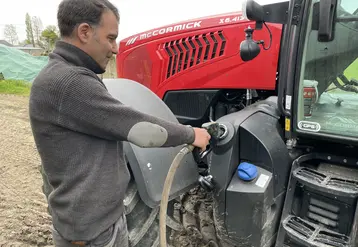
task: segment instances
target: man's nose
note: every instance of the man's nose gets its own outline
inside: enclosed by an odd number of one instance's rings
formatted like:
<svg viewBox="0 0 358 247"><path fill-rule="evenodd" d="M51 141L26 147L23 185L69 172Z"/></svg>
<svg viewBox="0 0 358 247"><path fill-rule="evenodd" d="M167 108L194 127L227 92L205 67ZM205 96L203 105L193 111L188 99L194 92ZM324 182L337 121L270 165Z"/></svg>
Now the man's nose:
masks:
<svg viewBox="0 0 358 247"><path fill-rule="evenodd" d="M119 47L117 43L115 42L113 46L112 47L112 52L113 54L117 54L118 52L118 47Z"/></svg>

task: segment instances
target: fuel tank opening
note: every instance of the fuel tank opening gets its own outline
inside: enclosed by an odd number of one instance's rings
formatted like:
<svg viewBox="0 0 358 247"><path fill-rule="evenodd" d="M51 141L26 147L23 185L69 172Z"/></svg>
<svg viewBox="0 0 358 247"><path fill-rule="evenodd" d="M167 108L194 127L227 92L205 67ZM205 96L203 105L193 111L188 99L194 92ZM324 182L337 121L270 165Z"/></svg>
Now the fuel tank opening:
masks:
<svg viewBox="0 0 358 247"><path fill-rule="evenodd" d="M225 138L228 134L228 129L225 125L220 123L219 126L219 132L220 130L219 136L219 140L221 140Z"/></svg>

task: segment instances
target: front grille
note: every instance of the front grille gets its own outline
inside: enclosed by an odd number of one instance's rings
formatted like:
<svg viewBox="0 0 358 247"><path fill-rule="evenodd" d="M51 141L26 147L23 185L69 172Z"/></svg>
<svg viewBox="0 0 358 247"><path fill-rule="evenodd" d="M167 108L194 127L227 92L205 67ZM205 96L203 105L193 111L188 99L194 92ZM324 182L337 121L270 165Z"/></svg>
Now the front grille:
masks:
<svg viewBox="0 0 358 247"><path fill-rule="evenodd" d="M174 91L166 93L165 98L164 96L164 101L170 109L176 116L192 118L196 119L200 119L204 116L208 106L215 96L217 91L202 91L204 90L199 91L193 90L195 91L188 91L183 92L181 91Z"/></svg>
<svg viewBox="0 0 358 247"><path fill-rule="evenodd" d="M226 46L226 40L222 30L221 31L213 32L201 34L167 42L159 49L164 49L167 56L168 64L167 68L166 79L180 72L192 67L224 55Z"/></svg>

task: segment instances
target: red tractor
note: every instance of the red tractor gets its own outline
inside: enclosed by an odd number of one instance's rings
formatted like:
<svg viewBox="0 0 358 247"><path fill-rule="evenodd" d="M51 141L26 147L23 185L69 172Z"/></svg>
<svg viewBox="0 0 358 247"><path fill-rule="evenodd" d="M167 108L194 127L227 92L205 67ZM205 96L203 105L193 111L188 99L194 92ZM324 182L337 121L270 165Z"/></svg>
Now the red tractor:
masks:
<svg viewBox="0 0 358 247"><path fill-rule="evenodd" d="M207 120L208 115L214 120L228 113L238 111L247 105L276 94L275 89L282 28L282 24L269 24L271 33L264 30L256 31L255 36L264 42L264 47L271 49L264 52L255 60L251 62L245 62L239 55L241 42L251 35L248 28L255 26L255 22L248 20L239 12L200 18L157 28L128 37L120 42L117 58L117 67L118 77L133 80L142 84L158 95L163 100L182 123L198 125Z"/></svg>
<svg viewBox="0 0 358 247"><path fill-rule="evenodd" d="M186 155L173 180L167 214L167 239L171 246L254 247L358 247L358 113L358 0L291 0L262 6L251 0L246 0L242 13L234 13L191 20L150 30L121 41L117 61L119 79L103 80L110 93L124 103L144 112L175 122L199 126L205 123L217 123L220 127L219 135L206 152ZM164 184L171 162L181 148L141 148L125 142L125 153L132 179L126 194L125 205L131 246L144 247L159 246L159 228L158 213Z"/></svg>

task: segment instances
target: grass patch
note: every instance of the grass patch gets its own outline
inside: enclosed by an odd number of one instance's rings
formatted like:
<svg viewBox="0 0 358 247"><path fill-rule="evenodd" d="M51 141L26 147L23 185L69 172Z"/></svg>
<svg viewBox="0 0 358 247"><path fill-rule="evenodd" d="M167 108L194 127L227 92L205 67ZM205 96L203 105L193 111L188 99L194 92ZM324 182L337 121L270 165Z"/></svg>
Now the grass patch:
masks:
<svg viewBox="0 0 358 247"><path fill-rule="evenodd" d="M18 95L29 96L31 88L31 83L27 82L28 81L14 80L0 80L0 94L11 94Z"/></svg>

